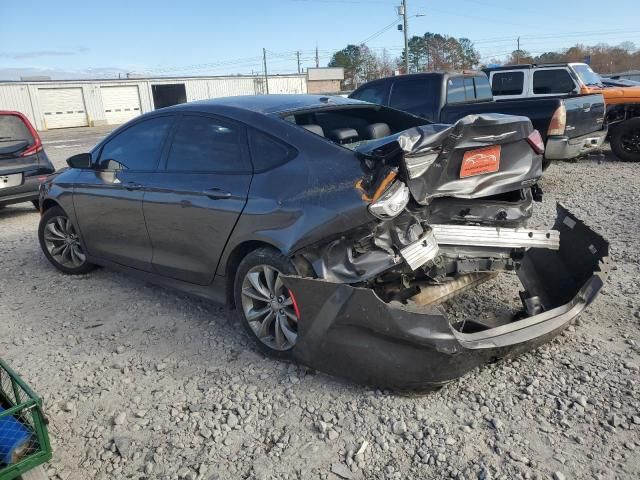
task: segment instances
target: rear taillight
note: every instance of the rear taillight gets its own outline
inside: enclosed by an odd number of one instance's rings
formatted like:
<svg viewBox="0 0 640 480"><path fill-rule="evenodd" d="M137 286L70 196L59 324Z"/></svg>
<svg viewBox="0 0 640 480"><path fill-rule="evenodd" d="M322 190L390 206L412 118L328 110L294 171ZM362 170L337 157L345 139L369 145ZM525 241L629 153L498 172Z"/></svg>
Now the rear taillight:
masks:
<svg viewBox="0 0 640 480"><path fill-rule="evenodd" d="M21 157L26 157L34 154L39 152L43 150L43 147L39 139L38 139L36 143L32 146L28 148L21 153Z"/></svg>
<svg viewBox="0 0 640 480"><path fill-rule="evenodd" d="M529 144L538 155L544 153L545 147L544 142L538 130L534 130L527 138L527 141Z"/></svg>
<svg viewBox="0 0 640 480"><path fill-rule="evenodd" d="M566 108L564 104L561 104L555 111L552 117L548 130L547 135L564 135L566 126Z"/></svg>

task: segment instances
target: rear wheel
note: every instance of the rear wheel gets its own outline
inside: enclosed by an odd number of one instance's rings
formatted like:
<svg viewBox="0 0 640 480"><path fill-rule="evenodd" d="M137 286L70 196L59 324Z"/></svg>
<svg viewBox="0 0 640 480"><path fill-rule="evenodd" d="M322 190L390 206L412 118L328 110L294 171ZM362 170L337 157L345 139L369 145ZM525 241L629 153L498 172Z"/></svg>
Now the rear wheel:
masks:
<svg viewBox="0 0 640 480"><path fill-rule="evenodd" d="M40 221L38 232L39 241L44 254L54 267L67 274L76 275L88 273L96 267L87 261L86 253L74 226L64 210L60 207L52 207L45 212Z"/></svg>
<svg viewBox="0 0 640 480"><path fill-rule="evenodd" d="M610 140L611 148L617 157L624 161L635 162L640 162L640 118L633 118L623 122L615 127L611 135Z"/></svg>
<svg viewBox="0 0 640 480"><path fill-rule="evenodd" d="M234 291L235 303L245 329L261 351L270 356L282 359L289 359L298 337L298 313L294 298L282 282L280 276L284 274L295 274L295 269L289 258L272 249L260 248L247 255L239 264L235 278Z"/></svg>
<svg viewBox="0 0 640 480"><path fill-rule="evenodd" d="M39 200L32 200L32 203L36 209L36 210L40 210L40 207Z"/></svg>

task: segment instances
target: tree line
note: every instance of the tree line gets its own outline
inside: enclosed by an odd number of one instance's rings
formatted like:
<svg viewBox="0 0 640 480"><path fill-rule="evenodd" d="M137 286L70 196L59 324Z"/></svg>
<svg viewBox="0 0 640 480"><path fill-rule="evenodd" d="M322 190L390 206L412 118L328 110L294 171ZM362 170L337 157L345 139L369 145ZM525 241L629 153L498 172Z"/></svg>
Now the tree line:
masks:
<svg viewBox="0 0 640 480"><path fill-rule="evenodd" d="M525 50L516 50L506 58L494 58L483 61L479 51L475 47L472 41L466 38L457 38L435 33L428 32L421 36L414 36L409 39L408 46L409 73L439 70L460 70L481 68L488 65L508 65L512 64L582 62L589 63L595 72L606 74L621 72L640 68L640 50L631 42L624 42L616 46L600 43L590 47L580 44L557 51L550 51L535 55ZM358 45L351 44L333 54L328 66L345 68L345 78L341 87L345 90L351 90L368 81L393 75L397 72L404 73L404 50L400 56L392 56L385 48L378 53L364 44Z"/></svg>
<svg viewBox="0 0 640 480"><path fill-rule="evenodd" d="M440 70L451 69L455 70L472 68L478 65L480 57L472 42L466 38L456 38L444 35L428 32L421 36L414 36L409 39L408 46L409 73L421 72L431 70ZM348 45L343 49L334 53L328 65L330 67L343 67L345 71L344 89L352 89L365 82L382 77L393 75L395 71L404 74L404 50L399 57L392 58L387 50L377 53L367 46L363 45Z"/></svg>
<svg viewBox="0 0 640 480"><path fill-rule="evenodd" d="M549 51L538 55L534 55L525 50L515 50L506 60L495 59L489 60L487 64L509 65L519 63L551 63L584 62L589 63L594 71L602 74L619 73L631 70L640 69L640 52L632 42L624 42L618 45L612 46L604 43L600 43L593 46L588 46L581 44L577 44L569 48L558 51Z"/></svg>

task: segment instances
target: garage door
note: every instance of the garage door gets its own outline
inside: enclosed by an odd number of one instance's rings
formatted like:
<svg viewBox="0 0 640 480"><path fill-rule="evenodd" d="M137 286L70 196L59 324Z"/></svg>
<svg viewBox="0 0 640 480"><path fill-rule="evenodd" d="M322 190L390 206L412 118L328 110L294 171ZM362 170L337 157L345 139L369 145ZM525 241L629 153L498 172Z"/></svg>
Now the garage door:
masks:
<svg viewBox="0 0 640 480"><path fill-rule="evenodd" d="M45 128L49 129L84 126L88 125L87 117L81 88L54 88L50 89L39 89L39 97L44 119Z"/></svg>
<svg viewBox="0 0 640 480"><path fill-rule="evenodd" d="M141 114L140 100L137 86L119 86L115 87L101 87L101 95L106 119L108 124L118 124L123 123Z"/></svg>

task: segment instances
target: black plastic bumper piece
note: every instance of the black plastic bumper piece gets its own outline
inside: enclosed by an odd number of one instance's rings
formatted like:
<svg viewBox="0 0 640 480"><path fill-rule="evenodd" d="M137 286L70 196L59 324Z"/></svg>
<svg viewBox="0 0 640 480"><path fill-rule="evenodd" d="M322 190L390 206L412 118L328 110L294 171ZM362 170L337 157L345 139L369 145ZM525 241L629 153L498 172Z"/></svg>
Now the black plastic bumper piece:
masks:
<svg viewBox="0 0 640 480"><path fill-rule="evenodd" d="M518 274L528 296L538 296L543 309L541 313L498 327L474 333L461 333L453 328L443 312L435 307L415 309L399 303L385 303L370 289L300 277L283 277L284 283L295 295L301 314L298 332L298 342L293 352L298 361L317 370L364 384L399 389L423 389L442 384L459 377L478 366L504 357L516 355L541 345L559 334L596 296L605 281L607 273L608 243L558 204L558 214L554 228L560 231L560 250L532 249L527 251Z"/></svg>

